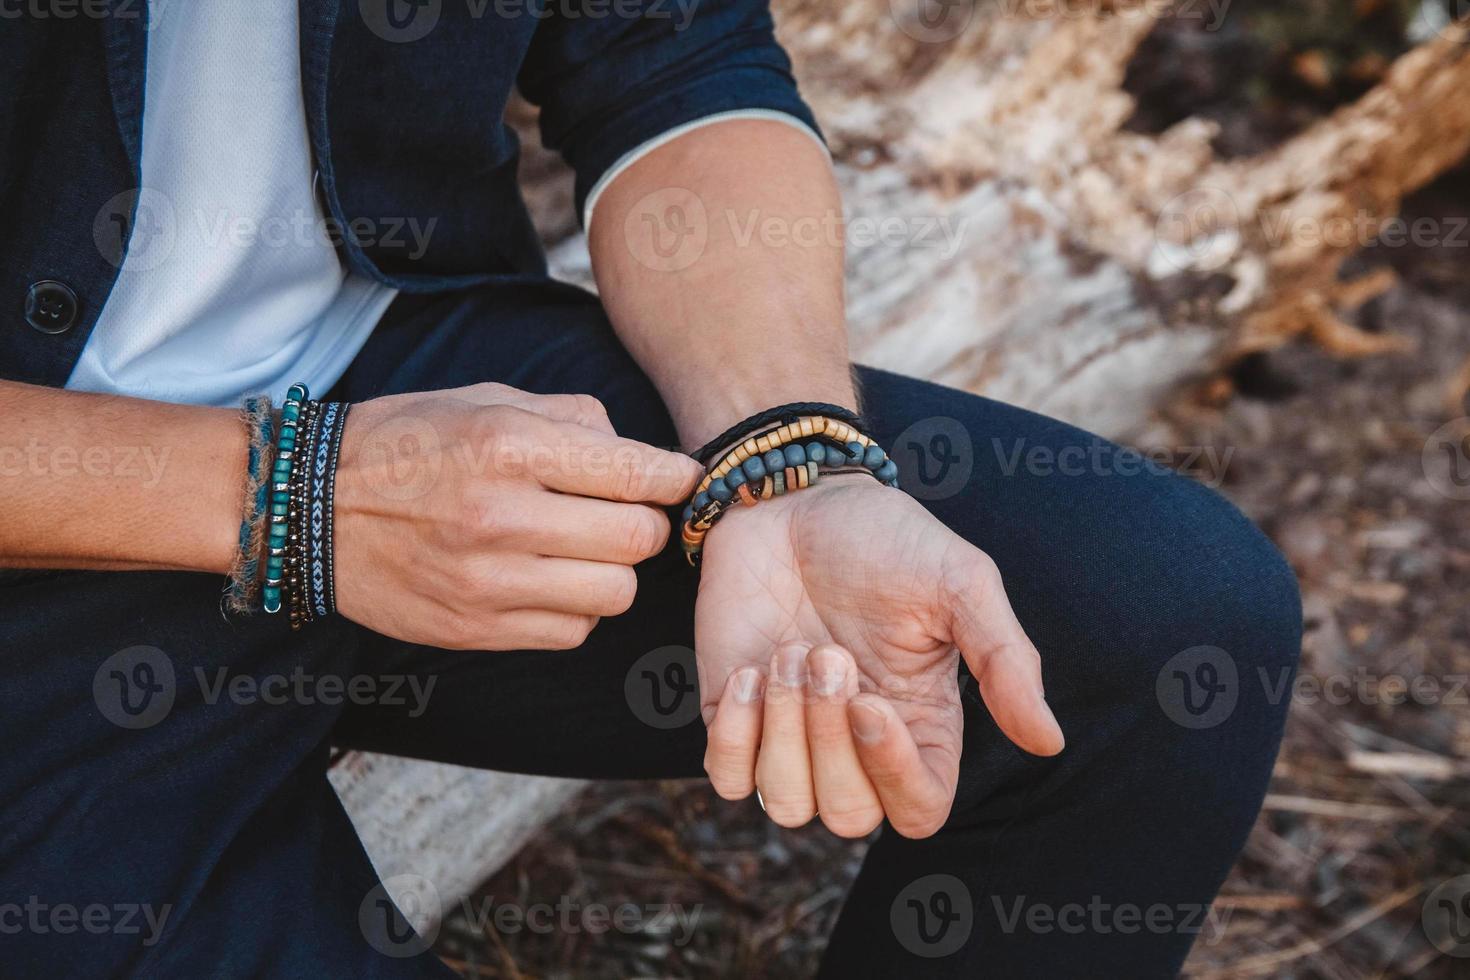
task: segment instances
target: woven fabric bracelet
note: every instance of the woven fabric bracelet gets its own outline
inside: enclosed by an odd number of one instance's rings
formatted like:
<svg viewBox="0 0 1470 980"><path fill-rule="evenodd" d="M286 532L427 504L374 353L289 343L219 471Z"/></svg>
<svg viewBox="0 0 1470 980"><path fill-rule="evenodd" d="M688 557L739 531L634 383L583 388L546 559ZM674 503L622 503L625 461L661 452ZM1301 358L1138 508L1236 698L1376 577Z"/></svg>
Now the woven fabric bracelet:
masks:
<svg viewBox="0 0 1470 980"><path fill-rule="evenodd" d="M246 482L237 554L229 573L225 605L229 612L243 614L252 611L259 597L258 565L265 532L265 518L269 497L269 479L274 457L274 421L271 399L267 396L255 396L245 400L242 414L249 436Z"/></svg>
<svg viewBox="0 0 1470 980"><path fill-rule="evenodd" d="M840 406L817 402L798 402L775 407L756 414L735 424L691 454L701 464L709 466L711 461L755 433L764 431L775 426L799 420L802 416L821 417L840 421L861 432L866 426L858 414Z"/></svg>
<svg viewBox="0 0 1470 980"><path fill-rule="evenodd" d="M326 586L325 595L325 604L328 615L336 612L334 549L334 521L335 485L342 441L350 405L342 402L337 418L336 428L332 435L331 457L326 486L325 531Z"/></svg>
<svg viewBox="0 0 1470 980"><path fill-rule="evenodd" d="M314 426L310 464L309 514L305 524L305 560L306 604L309 619L322 618L335 611L332 559L332 523L337 455L348 406L341 403L327 403L320 410L319 422Z"/></svg>
<svg viewBox="0 0 1470 980"><path fill-rule="evenodd" d="M681 544L688 563L697 568L701 559L703 543L709 530L731 506L738 502L748 506L814 485L824 473L863 472L891 487L898 487L898 467L872 439L842 420L821 416L803 416L795 421L755 434L727 452L707 473L683 513Z"/></svg>
<svg viewBox="0 0 1470 980"><path fill-rule="evenodd" d="M303 405L310 396L305 385L299 383L291 386L283 403L275 459L272 466L265 580L262 587L262 608L269 614L279 613L282 607L285 566L287 551L291 481L295 467L295 453L298 431Z"/></svg>

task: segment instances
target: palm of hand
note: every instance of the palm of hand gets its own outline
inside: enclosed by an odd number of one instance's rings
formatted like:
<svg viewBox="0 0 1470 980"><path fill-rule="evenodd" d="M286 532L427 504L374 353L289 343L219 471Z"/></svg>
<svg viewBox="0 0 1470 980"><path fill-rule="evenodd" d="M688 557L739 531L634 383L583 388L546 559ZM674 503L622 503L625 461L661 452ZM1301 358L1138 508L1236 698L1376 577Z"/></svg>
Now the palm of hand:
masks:
<svg viewBox="0 0 1470 980"><path fill-rule="evenodd" d="M938 773L957 773L962 727L958 681L959 656L941 606L947 554L958 545L969 548L906 495L860 476L838 478L785 498L731 511L706 543L696 615L696 647L703 706L718 704L727 679L743 666L767 667L773 651L785 642L836 643L850 651L859 672L859 687L889 699L930 766Z"/></svg>

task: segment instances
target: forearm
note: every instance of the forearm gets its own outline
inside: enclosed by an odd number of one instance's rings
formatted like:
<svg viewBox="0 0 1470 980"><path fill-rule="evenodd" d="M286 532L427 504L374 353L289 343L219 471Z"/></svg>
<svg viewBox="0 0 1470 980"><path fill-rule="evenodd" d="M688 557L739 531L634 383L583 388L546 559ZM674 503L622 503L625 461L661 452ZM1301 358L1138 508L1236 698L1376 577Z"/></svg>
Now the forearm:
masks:
<svg viewBox="0 0 1470 980"><path fill-rule="evenodd" d="M245 429L235 411L60 390L0 381L0 547L0 567L103 569L170 569L224 572L230 567L237 544L248 445Z"/></svg>
<svg viewBox="0 0 1470 980"><path fill-rule="evenodd" d="M812 139L787 124L741 119L694 130L649 154L616 178L598 203L589 233L594 270L605 306L622 341L657 386L672 414L685 447L694 448L741 418L786 401L823 401L856 408L856 397L849 369L842 289L843 259L841 206L828 159Z"/></svg>

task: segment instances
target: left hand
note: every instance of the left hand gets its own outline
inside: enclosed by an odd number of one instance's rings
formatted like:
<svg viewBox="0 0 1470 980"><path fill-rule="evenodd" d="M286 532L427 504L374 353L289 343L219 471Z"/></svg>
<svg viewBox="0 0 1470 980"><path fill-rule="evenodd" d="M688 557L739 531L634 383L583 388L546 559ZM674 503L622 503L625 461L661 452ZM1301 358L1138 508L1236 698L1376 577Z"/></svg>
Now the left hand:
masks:
<svg viewBox="0 0 1470 980"><path fill-rule="evenodd" d="M859 474L829 477L815 487L730 511L706 539L696 614L696 654L709 744L704 765L718 793L729 800L745 798L758 786L768 815L782 826L800 826L818 814L829 829L844 837L864 836L887 817L895 830L908 837L927 837L944 825L957 785L963 723L957 665L962 655L996 724L1014 743L1032 754L1052 756L1063 749L1063 736L1043 697L1039 656L1009 607L997 568L988 556L950 531L908 495Z"/></svg>

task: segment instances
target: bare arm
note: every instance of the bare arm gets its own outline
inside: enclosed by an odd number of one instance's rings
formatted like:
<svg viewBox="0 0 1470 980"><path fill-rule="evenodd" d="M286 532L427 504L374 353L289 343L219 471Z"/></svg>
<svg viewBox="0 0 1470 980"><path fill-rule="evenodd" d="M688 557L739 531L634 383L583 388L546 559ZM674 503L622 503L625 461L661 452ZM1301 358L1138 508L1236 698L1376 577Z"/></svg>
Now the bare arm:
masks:
<svg viewBox="0 0 1470 980"><path fill-rule="evenodd" d="M1023 749L1048 756L1062 750L1062 734L1043 699L1039 656L1009 606L995 564L905 495L856 475L731 511L705 542L695 622L702 713L708 727L707 772L720 795L739 800L758 788L771 819L789 827L817 816L836 834L862 837L886 817L905 836L928 836L947 819L957 782L962 726L956 668L963 655L998 726ZM854 407L843 315L840 205L826 156L804 134L778 122L739 119L692 130L650 153L613 180L591 219L590 244L597 281L616 331L663 395L686 446L698 445L738 420L784 402L816 400Z"/></svg>
<svg viewBox="0 0 1470 980"><path fill-rule="evenodd" d="M234 411L77 392L0 381L0 534L0 566L97 569L165 569L224 572L230 567L237 543L248 447L245 428Z"/></svg>
<svg viewBox="0 0 1470 980"><path fill-rule="evenodd" d="M856 397L849 372L843 298L841 204L827 157L813 139L788 125L764 120L731 120L692 131L649 154L614 181L597 204L590 229L590 248L604 303L623 342L660 389L687 447L697 446L740 419L783 402L817 400L855 408Z"/></svg>

